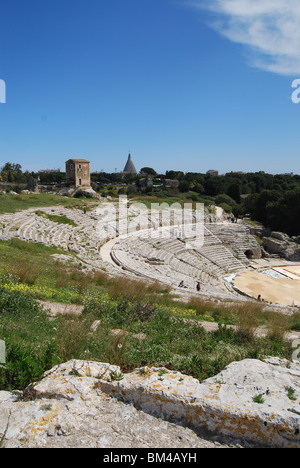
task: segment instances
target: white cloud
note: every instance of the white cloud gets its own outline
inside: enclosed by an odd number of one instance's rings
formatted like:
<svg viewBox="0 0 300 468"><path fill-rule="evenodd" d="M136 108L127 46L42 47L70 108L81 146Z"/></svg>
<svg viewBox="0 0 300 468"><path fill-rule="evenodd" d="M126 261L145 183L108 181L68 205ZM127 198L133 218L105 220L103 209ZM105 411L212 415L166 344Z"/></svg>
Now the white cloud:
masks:
<svg viewBox="0 0 300 468"><path fill-rule="evenodd" d="M214 14L211 26L232 41L249 47L252 53L250 64L265 70L285 75L296 75L300 73L300 0L195 0L192 4L198 8L210 10Z"/></svg>

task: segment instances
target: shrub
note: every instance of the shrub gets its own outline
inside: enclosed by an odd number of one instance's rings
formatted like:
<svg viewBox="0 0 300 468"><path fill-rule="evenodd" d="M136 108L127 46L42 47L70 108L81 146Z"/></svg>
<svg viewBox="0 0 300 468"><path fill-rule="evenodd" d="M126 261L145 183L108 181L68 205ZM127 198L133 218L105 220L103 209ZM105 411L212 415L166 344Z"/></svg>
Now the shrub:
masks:
<svg viewBox="0 0 300 468"><path fill-rule="evenodd" d="M48 343L45 350L41 354L37 353L36 347L27 347L14 343L8 346L6 350L7 353L6 358L7 362L5 366L0 367L0 390L7 390L20 389L24 388L34 381L38 380L47 369L51 368L55 361L54 357L55 351L55 345L52 343Z"/></svg>
<svg viewBox="0 0 300 468"><path fill-rule="evenodd" d="M142 322L147 322L147 321L152 319L154 316L156 312L157 308L156 304L154 304L150 302L142 303L144 302L140 301L136 303L135 303L132 309L131 315L133 320L136 320Z"/></svg>
<svg viewBox="0 0 300 468"><path fill-rule="evenodd" d="M41 273L42 269L42 267L38 268L30 263L24 259L19 259L10 267L10 271L12 275L19 278L19 281L26 284L31 285L35 284L36 281L39 277Z"/></svg>
<svg viewBox="0 0 300 468"><path fill-rule="evenodd" d="M24 295L15 291L9 291L5 289L0 286L0 318L2 314L9 314L13 317L17 317L20 315L27 315L27 316L39 313L41 309L38 303L33 299L29 296Z"/></svg>

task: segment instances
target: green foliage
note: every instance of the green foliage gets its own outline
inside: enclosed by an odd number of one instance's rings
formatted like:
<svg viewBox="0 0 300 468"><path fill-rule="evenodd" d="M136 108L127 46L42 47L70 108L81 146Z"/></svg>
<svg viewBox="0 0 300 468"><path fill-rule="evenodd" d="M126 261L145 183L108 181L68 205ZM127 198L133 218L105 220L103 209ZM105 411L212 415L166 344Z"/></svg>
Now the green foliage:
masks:
<svg viewBox="0 0 300 468"><path fill-rule="evenodd" d="M23 176L21 165L19 164L6 163L2 169L1 172L1 176L2 180L6 182L10 182L19 183L25 180L26 180Z"/></svg>
<svg viewBox="0 0 300 468"><path fill-rule="evenodd" d="M263 404L265 401L263 397L263 394L260 394L254 397L253 398L253 402L257 403L258 404Z"/></svg>
<svg viewBox="0 0 300 468"><path fill-rule="evenodd" d="M143 167L140 171L140 173L151 175L153 176L157 175L157 173L153 168L149 167Z"/></svg>
<svg viewBox="0 0 300 468"><path fill-rule="evenodd" d="M7 291L0 287L0 333L1 339L5 341L6 347L6 364L0 367L0 390L8 390L23 388L33 381L39 378L45 370L51 368L55 361L55 345L51 340L52 326L45 313L39 304L31 298L20 293Z"/></svg>
<svg viewBox="0 0 300 468"><path fill-rule="evenodd" d="M224 213L231 214L233 210L232 207L233 206L231 206L226 203L221 203L217 205L219 206L226 212Z"/></svg>
<svg viewBox="0 0 300 468"><path fill-rule="evenodd" d="M5 340L7 347L7 364L0 369L0 389L23 389L31 382L39 379L43 372L49 369L54 365L72 359L86 359L107 362L120 366L123 372L150 365L177 370L193 376L201 381L218 373L231 362L247 358L260 358L264 356L275 355L281 357L289 357L290 347L283 341L265 338L261 339L249 334L236 332L222 324L226 317L219 314L219 330L207 333L197 321L188 319L184 316L174 315L173 307L155 301L120 299L112 300L106 293L90 293L82 316L60 316L50 320L39 304L33 299L20 293L0 289L0 338ZM91 326L95 320L99 321L98 329L91 334Z"/></svg>
<svg viewBox="0 0 300 468"><path fill-rule="evenodd" d="M20 314L24 315L25 313L28 317L38 313L40 309L38 305L31 297L21 294L17 292L11 292L4 289L0 285L0 316L4 315L9 314L12 319L13 316L16 320Z"/></svg>
<svg viewBox="0 0 300 468"><path fill-rule="evenodd" d="M190 189L190 183L187 181L184 180L180 182L179 187L178 187L180 192L184 193L189 191Z"/></svg>
<svg viewBox="0 0 300 468"><path fill-rule="evenodd" d="M78 200L79 199L64 196L48 194L49 193L29 194L23 194L15 195L8 193L10 194L0 194L0 214L7 213L12 213L30 208L36 208L50 206L55 206L59 205L68 207L73 208L71 207L80 209L88 203L92 205L96 204L95 200L90 199Z"/></svg>
<svg viewBox="0 0 300 468"><path fill-rule="evenodd" d="M290 387L286 387L285 389L287 393L288 398L292 401L295 401L297 399L296 394L296 390L294 388Z"/></svg>
<svg viewBox="0 0 300 468"><path fill-rule="evenodd" d="M218 206L221 206L221 204L226 204L230 206L232 208L236 205L236 201L228 195L226 194L220 194L215 197L215 201Z"/></svg>
<svg viewBox="0 0 300 468"><path fill-rule="evenodd" d="M55 364L54 355L55 347L53 343L48 343L42 354L37 354L36 347L27 347L14 343L7 347L6 365L0 368L0 390L5 389L23 389L31 383L41 378L46 369L50 368Z"/></svg>
<svg viewBox="0 0 300 468"><path fill-rule="evenodd" d="M261 223L275 231L282 231L292 236L296 236L300 234L300 186L299 188L282 193L283 192L272 190L265 190L258 195L256 194L246 199L246 207L253 219L261 222Z"/></svg>
<svg viewBox="0 0 300 468"><path fill-rule="evenodd" d="M241 200L240 194L241 196L240 190L240 186L238 183L234 183L230 185L227 192L228 196L232 198L235 202L239 204Z"/></svg>
<svg viewBox="0 0 300 468"><path fill-rule="evenodd" d="M36 212L36 214L56 223L61 224L68 224L74 227L78 226L77 225L74 221L68 218L67 216L63 215L53 215L46 213L43 212L39 210L39 211Z"/></svg>

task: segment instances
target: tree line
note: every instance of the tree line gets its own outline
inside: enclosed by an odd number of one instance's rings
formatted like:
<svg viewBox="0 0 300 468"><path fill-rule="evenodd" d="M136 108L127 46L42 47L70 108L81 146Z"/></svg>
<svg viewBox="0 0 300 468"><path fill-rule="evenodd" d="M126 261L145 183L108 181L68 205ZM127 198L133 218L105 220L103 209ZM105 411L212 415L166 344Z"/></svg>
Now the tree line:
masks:
<svg viewBox="0 0 300 468"><path fill-rule="evenodd" d="M292 236L300 236L300 175L286 174L280 174L274 175L263 172L249 173L232 172L217 176L194 172L186 172L171 170L166 171L165 174L158 174L153 168L143 167L139 174L128 174L97 172L91 174L91 180L94 187L99 191L103 190L108 186L123 186L122 193L141 192L141 179L150 178L153 183L147 187L146 194L184 194L195 201L209 200L224 208L227 213L232 213L235 217L249 215L252 220L258 221L271 229L285 232ZM41 185L60 185L66 181L66 174L62 172L38 173L23 171L20 164L5 163L0 172L1 181L13 184L27 184L30 178L39 176ZM178 181L177 185L171 189L165 187L166 181L173 180Z"/></svg>

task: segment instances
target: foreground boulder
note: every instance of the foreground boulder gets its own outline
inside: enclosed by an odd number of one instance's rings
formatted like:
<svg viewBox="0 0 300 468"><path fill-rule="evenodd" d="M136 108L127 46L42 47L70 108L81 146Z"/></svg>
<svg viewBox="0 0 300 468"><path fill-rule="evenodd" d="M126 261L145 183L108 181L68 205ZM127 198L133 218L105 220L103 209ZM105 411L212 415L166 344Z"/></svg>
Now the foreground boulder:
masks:
<svg viewBox="0 0 300 468"><path fill-rule="evenodd" d="M300 421L300 364L271 358L264 361L248 360L232 363L218 375L201 383L192 377L162 368L143 368L122 375L119 367L97 362L73 361L57 366L47 373L40 382L32 384L22 393L0 392L0 445L7 447L153 447L213 447L217 445L215 436L222 436L222 444L237 439L242 443L248 442L253 446L276 447L300 447L299 425Z"/></svg>

